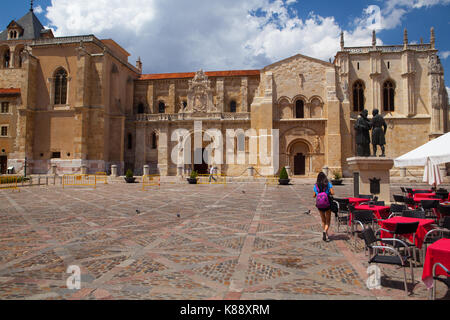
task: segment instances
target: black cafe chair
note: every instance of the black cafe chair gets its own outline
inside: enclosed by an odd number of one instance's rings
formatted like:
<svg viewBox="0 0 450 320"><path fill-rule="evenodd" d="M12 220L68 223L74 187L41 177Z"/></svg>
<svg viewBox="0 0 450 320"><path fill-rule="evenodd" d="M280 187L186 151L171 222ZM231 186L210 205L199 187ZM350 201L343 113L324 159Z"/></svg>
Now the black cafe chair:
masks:
<svg viewBox="0 0 450 320"><path fill-rule="evenodd" d="M395 202L398 203L405 203L405 196L399 195L394 194L393 197Z"/></svg>
<svg viewBox="0 0 450 320"><path fill-rule="evenodd" d="M440 202L439 200L421 200L421 207L425 212L427 218L437 220L437 216L435 215L434 210L435 209L437 210L438 207Z"/></svg>
<svg viewBox="0 0 450 320"><path fill-rule="evenodd" d="M349 224L350 204L349 199L346 199L334 198L334 201L337 202L338 206L338 211L335 215L335 219L338 230L338 234L340 230L340 226L346 226L347 234L349 230Z"/></svg>
<svg viewBox="0 0 450 320"><path fill-rule="evenodd" d="M406 243L401 240L393 238L385 239L377 238L372 228L370 227L362 231L361 236L365 242L365 246L369 249L369 264L381 264L394 265L402 267L404 272L404 287L407 296L409 294L407 284L406 268L408 264L411 270L411 276L413 286L414 284L414 272L409 248ZM400 247L404 247L407 253L401 254L396 248ZM386 242L395 243L395 247L386 245ZM392 255L388 255L385 253L392 253ZM379 252L381 249L381 255Z"/></svg>
<svg viewBox="0 0 450 320"><path fill-rule="evenodd" d="M390 216L387 218L389 219L395 216L401 216L403 212L403 211L407 210L407 207L404 205L392 203L390 207Z"/></svg>
<svg viewBox="0 0 450 320"><path fill-rule="evenodd" d="M404 210L402 213L402 217L414 218L419 219L426 219L425 211L419 210Z"/></svg>
<svg viewBox="0 0 450 320"><path fill-rule="evenodd" d="M414 222L410 223L397 223L394 231L390 231L385 229L379 229L378 232L385 231L390 233L393 234L393 238L398 238L399 236L401 240L406 244L408 249L412 249L413 253L414 261L417 262L416 247L415 243L416 235L417 230L419 225L419 222ZM414 235L413 236L413 241L411 242L403 237L406 235L410 234ZM387 243L393 245L394 248L397 248L398 243Z"/></svg>
<svg viewBox="0 0 450 320"><path fill-rule="evenodd" d="M434 264L432 273L433 277L433 286L431 296L432 294L432 300L436 300L436 281L439 281L443 283L447 286L447 290L448 289L450 288L450 270L443 265L443 264L438 262ZM448 275L444 278L440 278L436 273L437 268L441 268Z"/></svg>

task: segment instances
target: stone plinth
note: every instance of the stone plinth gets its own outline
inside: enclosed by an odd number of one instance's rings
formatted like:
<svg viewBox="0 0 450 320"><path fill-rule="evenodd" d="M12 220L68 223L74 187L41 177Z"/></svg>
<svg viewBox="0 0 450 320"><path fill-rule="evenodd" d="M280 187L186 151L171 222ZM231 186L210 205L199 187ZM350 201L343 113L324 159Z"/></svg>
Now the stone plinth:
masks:
<svg viewBox="0 0 450 320"><path fill-rule="evenodd" d="M393 159L386 158L364 157L355 157L353 158L348 158L347 162L350 168L353 173L359 173L359 182L355 180L355 184L358 183L359 190L359 194L369 195L370 194L377 196L380 201L390 202L391 195L390 194L390 171L393 167L394 163ZM379 180L379 192L377 191L371 190L371 181L375 181L375 185ZM359 195L355 194L356 198Z"/></svg>
<svg viewBox="0 0 450 320"><path fill-rule="evenodd" d="M143 175L145 176L150 174L150 169L149 165L144 165L143 168Z"/></svg>

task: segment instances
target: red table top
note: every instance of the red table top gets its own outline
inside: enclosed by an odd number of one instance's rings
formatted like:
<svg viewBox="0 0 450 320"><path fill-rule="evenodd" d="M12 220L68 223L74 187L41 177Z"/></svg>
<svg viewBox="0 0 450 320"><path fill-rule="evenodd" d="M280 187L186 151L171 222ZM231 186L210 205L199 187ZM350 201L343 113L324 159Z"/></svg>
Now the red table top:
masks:
<svg viewBox="0 0 450 320"><path fill-rule="evenodd" d="M436 193L416 193L418 194L414 194L414 199L419 198L432 198L436 196Z"/></svg>
<svg viewBox="0 0 450 320"><path fill-rule="evenodd" d="M433 288L432 270L435 263L440 263L450 270L450 239L441 239L430 245L427 249L423 270L422 280L428 288ZM446 275L445 271L441 268L437 266L436 271L436 275Z"/></svg>
<svg viewBox="0 0 450 320"><path fill-rule="evenodd" d="M397 223L406 223L419 222L418 228L416 232L415 240L415 244L417 248L421 249L425 237L428 232L432 229L431 225L435 223L435 221L431 219L421 219L405 217L393 217L393 218L385 220L381 222L383 229L394 231ZM383 231L381 233L381 238L391 238L394 234ZM413 240L413 235L412 234L408 235L402 235L412 242Z"/></svg>
<svg viewBox="0 0 450 320"><path fill-rule="evenodd" d="M348 199L350 204L358 204L363 202L367 202L371 200L369 199L358 198L354 198L348 197L350 198L346 198L344 199Z"/></svg>
<svg viewBox="0 0 450 320"><path fill-rule="evenodd" d="M374 206L363 204L365 205L355 205L355 210L362 210L373 211L377 219L386 219L389 217L390 213L390 207L388 206L378 206L372 205ZM351 224L352 217L350 214L349 224Z"/></svg>

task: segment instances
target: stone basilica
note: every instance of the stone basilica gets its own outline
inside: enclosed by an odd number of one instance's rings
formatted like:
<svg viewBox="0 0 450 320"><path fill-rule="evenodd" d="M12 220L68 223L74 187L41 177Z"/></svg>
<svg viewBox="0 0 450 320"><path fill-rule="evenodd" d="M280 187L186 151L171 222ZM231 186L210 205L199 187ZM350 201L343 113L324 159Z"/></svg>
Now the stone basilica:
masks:
<svg viewBox="0 0 450 320"><path fill-rule="evenodd" d="M279 155L269 167L275 168L290 167L291 175L313 177L325 167L351 177L346 159L355 155L354 124L361 110L379 109L388 123L386 156L393 158L401 155L448 131L449 123L448 98L444 83L444 72L437 53L433 28L429 43L409 44L406 29L402 45L377 46L375 33L370 47L345 47L343 34L333 63L298 54L267 66L260 70L241 70L185 73L143 74L140 59L135 66L128 62L129 53L112 39L99 39L93 35L54 37L51 31L44 28L31 9L23 18L11 21L0 35L0 151L1 173L14 166L14 173L23 173L26 165L27 174L47 174L55 167L58 174L68 173L109 171L116 164L121 175L130 167L136 175L142 174L143 166L148 165L152 173L170 176L188 172L193 169L206 172L207 164L184 164L181 172L170 156L178 142L171 139L173 130L183 128L192 134L196 122L201 121L203 133L212 128L221 130L224 136L227 129L255 130L258 135L263 128L271 136L272 130L278 129ZM250 164L218 164L219 172L232 176L242 175ZM246 136L243 143L236 143L236 148L248 155L250 137ZM191 147L191 152L202 151L209 142ZM263 165L254 164L257 170ZM394 169L392 175L400 174Z"/></svg>

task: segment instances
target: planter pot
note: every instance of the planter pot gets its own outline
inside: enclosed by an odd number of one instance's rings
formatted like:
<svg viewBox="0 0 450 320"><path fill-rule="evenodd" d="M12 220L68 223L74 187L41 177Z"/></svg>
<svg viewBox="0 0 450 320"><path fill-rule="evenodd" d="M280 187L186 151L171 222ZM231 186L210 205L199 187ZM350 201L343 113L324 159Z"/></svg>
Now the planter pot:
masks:
<svg viewBox="0 0 450 320"><path fill-rule="evenodd" d="M290 179L279 179L279 184L282 185L289 185L290 181Z"/></svg>
<svg viewBox="0 0 450 320"><path fill-rule="evenodd" d="M126 177L124 178L127 183L135 183L135 179L137 178L134 177Z"/></svg>
<svg viewBox="0 0 450 320"><path fill-rule="evenodd" d="M333 179L332 181L331 179L331 182L333 186L336 185L341 185L343 184L343 180L342 179L338 179L338 180Z"/></svg>
<svg viewBox="0 0 450 320"><path fill-rule="evenodd" d="M189 183L190 184L197 184L197 179L195 178L187 178L187 180Z"/></svg>

